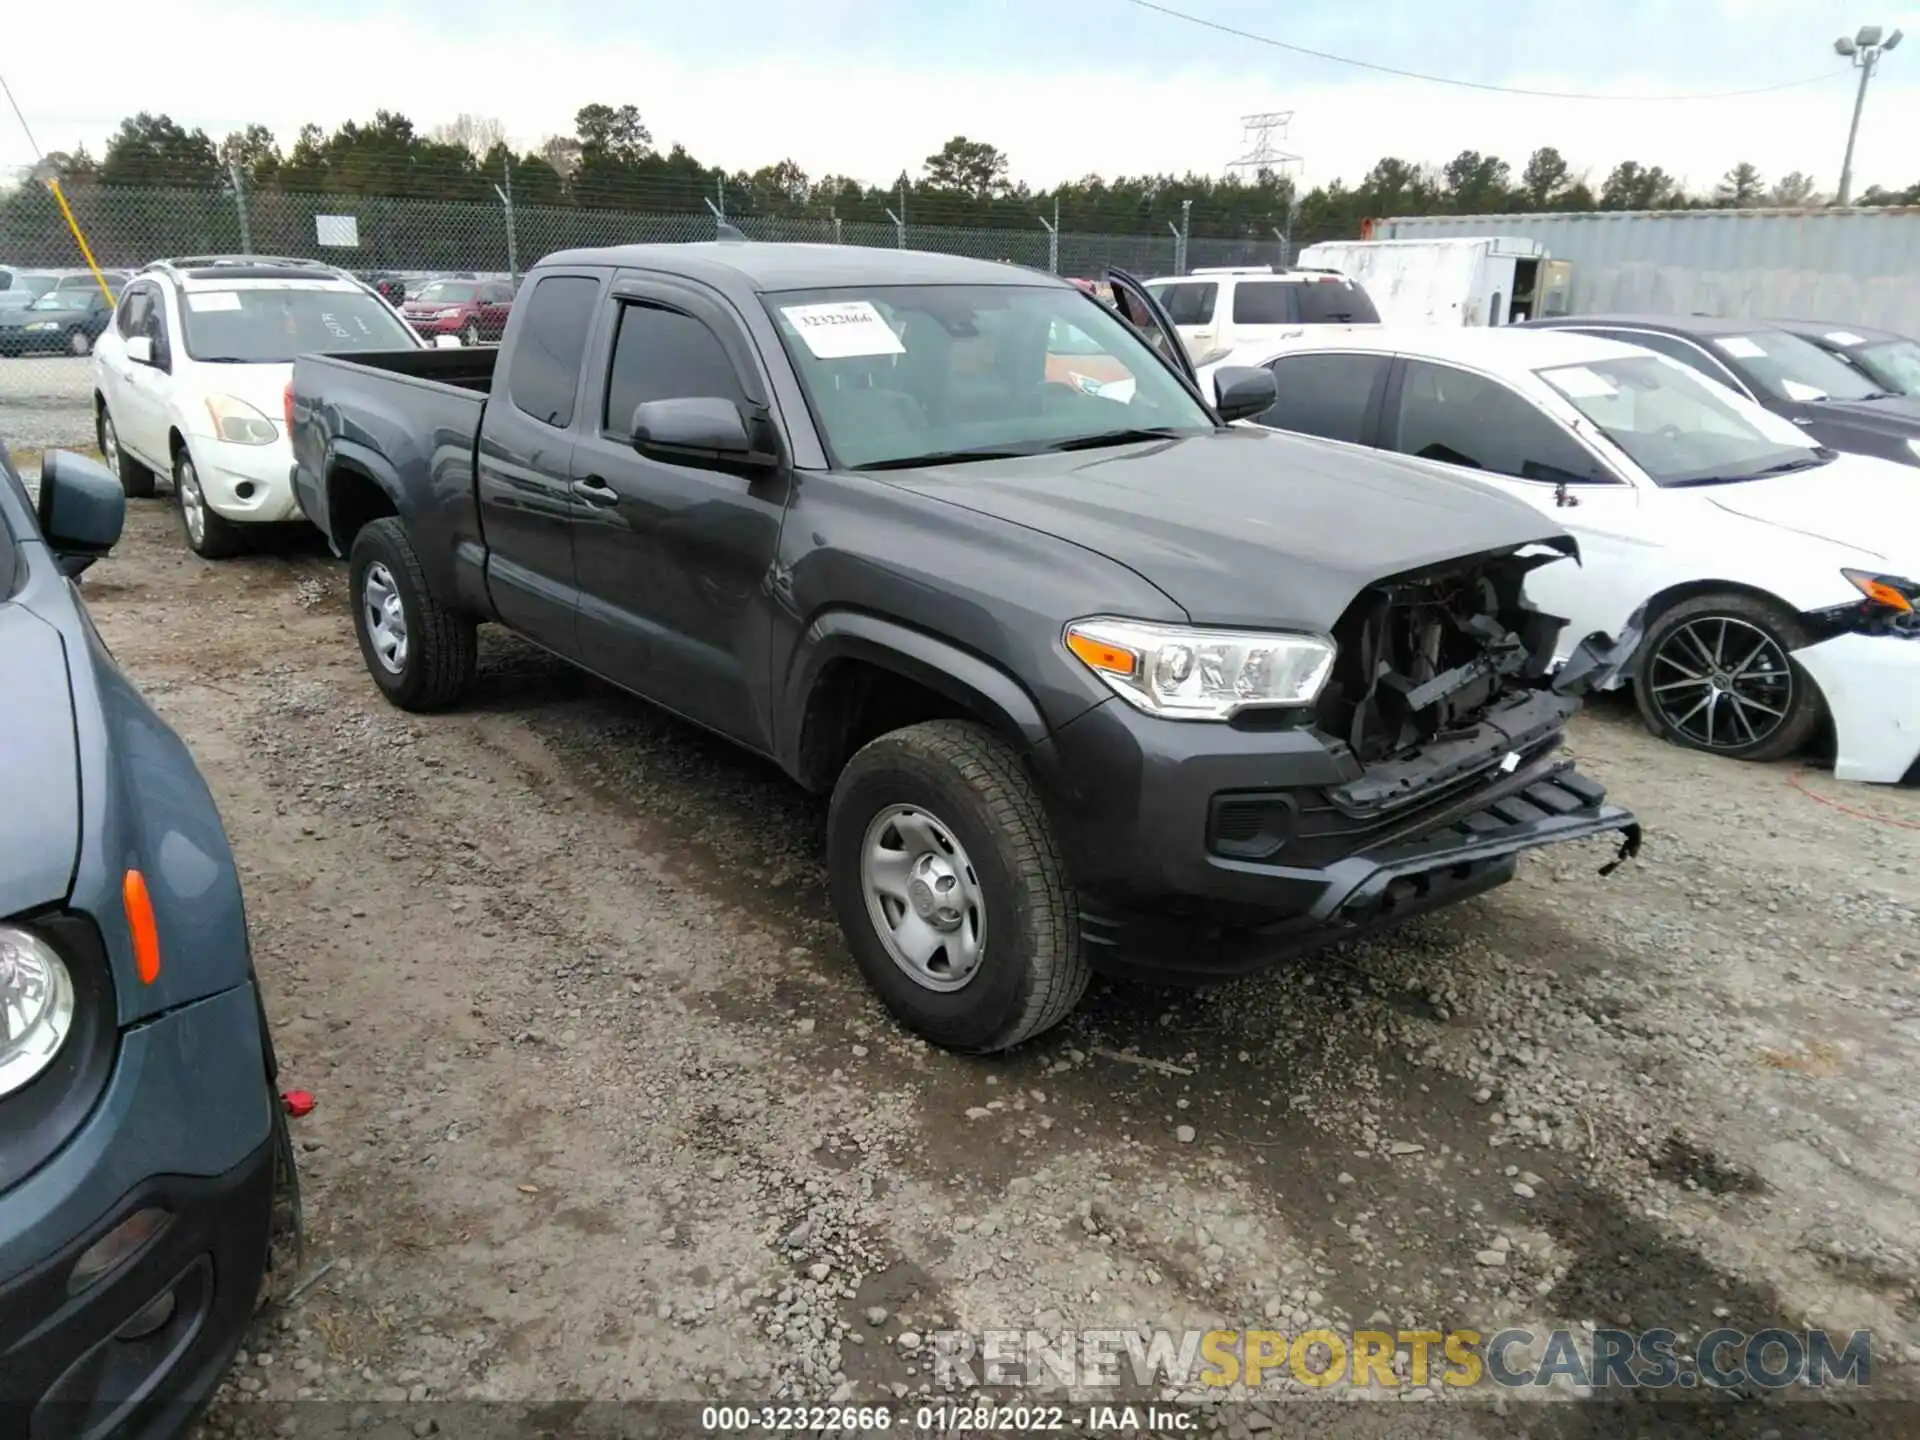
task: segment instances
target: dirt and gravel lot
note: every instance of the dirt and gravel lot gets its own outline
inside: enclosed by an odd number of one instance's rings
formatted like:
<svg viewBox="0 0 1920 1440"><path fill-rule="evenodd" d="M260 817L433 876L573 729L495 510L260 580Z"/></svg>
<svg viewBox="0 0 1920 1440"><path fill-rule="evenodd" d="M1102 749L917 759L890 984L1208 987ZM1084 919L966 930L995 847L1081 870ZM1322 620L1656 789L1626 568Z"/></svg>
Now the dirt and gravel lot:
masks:
<svg viewBox="0 0 1920 1440"><path fill-rule="evenodd" d="M954 1059L899 1033L860 984L828 915L821 854L823 811L768 768L499 634L484 637L479 692L459 713L417 719L385 706L365 676L348 621L343 567L307 543L216 566L186 553L166 500L133 503L126 540L83 586L115 656L192 746L221 803L240 863L286 1083L316 1091L319 1109L298 1124L315 1281L288 1311L263 1320L202 1429L244 1435L342 1433L399 1414L397 1433L431 1433L433 1411L381 1410L409 1398L516 1401L528 1422L561 1423L571 1402L620 1398L882 1399L920 1394L931 1375L913 1340L941 1328L1457 1325L1873 1328L1876 1393L1913 1394L1920 1357L1920 793L1839 785L1817 770L1715 763L1653 742L1623 706L1582 716L1573 747L1650 829L1644 857L1603 880L1604 844L1532 858L1514 885L1396 934L1212 992L1097 987L1067 1026L1004 1058ZM1502 1407L1449 1403L1447 1434L1613 1435L1614 1421L1579 1407ZM1292 1380L1219 1418L1228 1434L1328 1432ZM1838 1411L1820 1403L1768 1407L1774 1434L1837 1434ZM1429 1427L1434 1407L1370 1406Z"/></svg>
<svg viewBox="0 0 1920 1440"><path fill-rule="evenodd" d="M64 356L0 357L0 432L16 450L54 445L91 446L95 441L91 400L93 385L90 359Z"/></svg>

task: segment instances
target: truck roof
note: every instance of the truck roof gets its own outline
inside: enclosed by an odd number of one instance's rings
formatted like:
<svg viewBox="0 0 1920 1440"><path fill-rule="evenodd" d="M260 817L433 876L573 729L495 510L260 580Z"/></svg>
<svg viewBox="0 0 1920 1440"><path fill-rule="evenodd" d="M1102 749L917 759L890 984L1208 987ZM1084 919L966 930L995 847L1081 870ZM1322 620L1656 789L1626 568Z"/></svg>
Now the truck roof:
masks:
<svg viewBox="0 0 1920 1440"><path fill-rule="evenodd" d="M687 276L723 288L742 286L756 292L882 284L1067 286L1067 281L1017 265L914 250L825 244L713 241L709 242L638 244L559 251L545 257L537 268L543 270L569 265L649 270Z"/></svg>

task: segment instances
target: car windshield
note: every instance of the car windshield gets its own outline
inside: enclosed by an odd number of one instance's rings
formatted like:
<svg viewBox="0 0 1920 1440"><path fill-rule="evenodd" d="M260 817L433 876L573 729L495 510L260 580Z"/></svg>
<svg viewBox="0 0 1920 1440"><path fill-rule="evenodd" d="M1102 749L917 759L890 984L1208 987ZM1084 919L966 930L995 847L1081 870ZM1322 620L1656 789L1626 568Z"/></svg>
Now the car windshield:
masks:
<svg viewBox="0 0 1920 1440"><path fill-rule="evenodd" d="M1797 402L1825 400L1862 400L1886 393L1881 387L1859 374L1841 360L1799 336L1782 331L1758 331L1747 334L1709 337L1711 347L1733 363L1735 368L1777 398Z"/></svg>
<svg viewBox="0 0 1920 1440"><path fill-rule="evenodd" d="M476 282L436 281L427 284L413 298L424 303L453 304L474 301L478 291Z"/></svg>
<svg viewBox="0 0 1920 1440"><path fill-rule="evenodd" d="M855 287L775 293L764 298L836 464L845 468L888 468L1100 446L1162 435L1199 433L1214 428L1213 418L1136 331L1100 303L1067 286L968 285Z"/></svg>
<svg viewBox="0 0 1920 1440"><path fill-rule="evenodd" d="M278 286L259 288L188 291L183 300L184 341L190 357L206 362L288 363L300 354L416 348L418 341L390 307L365 291L317 287Z"/></svg>
<svg viewBox="0 0 1920 1440"><path fill-rule="evenodd" d="M1816 448L1792 425L1662 356L1649 355L1543 369L1537 372L1662 487L1731 482L1824 464L1828 454Z"/></svg>
<svg viewBox="0 0 1920 1440"><path fill-rule="evenodd" d="M1854 354L1876 382L1905 395L1920 396L1920 343L1907 338L1860 347Z"/></svg>

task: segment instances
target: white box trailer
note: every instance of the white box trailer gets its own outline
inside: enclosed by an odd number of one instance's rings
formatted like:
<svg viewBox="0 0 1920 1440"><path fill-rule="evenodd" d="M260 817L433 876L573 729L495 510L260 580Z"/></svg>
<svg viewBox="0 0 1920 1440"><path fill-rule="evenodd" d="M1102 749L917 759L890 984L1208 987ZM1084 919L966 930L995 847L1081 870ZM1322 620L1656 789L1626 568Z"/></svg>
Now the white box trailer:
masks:
<svg viewBox="0 0 1920 1440"><path fill-rule="evenodd" d="M1300 267L1337 270L1363 285L1385 324L1440 326L1502 325L1540 316L1567 313L1572 268L1565 262L1551 260L1543 246L1534 240L1500 236L1323 242L1303 248L1297 262Z"/></svg>

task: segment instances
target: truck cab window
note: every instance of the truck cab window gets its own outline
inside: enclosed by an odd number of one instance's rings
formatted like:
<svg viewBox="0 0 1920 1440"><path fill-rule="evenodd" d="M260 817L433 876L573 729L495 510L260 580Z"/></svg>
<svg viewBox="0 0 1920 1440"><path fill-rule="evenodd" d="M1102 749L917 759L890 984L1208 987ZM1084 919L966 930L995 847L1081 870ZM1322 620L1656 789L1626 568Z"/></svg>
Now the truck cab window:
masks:
<svg viewBox="0 0 1920 1440"><path fill-rule="evenodd" d="M588 331L601 282L588 276L554 275L539 279L527 301L519 339L512 351L506 391L515 408L541 422L563 430L571 425Z"/></svg>
<svg viewBox="0 0 1920 1440"><path fill-rule="evenodd" d="M635 408L643 402L664 399L721 397L740 402L746 398L732 365L719 340L704 323L684 313L647 304L625 304L621 308L602 417L603 430L612 435L627 436Z"/></svg>

